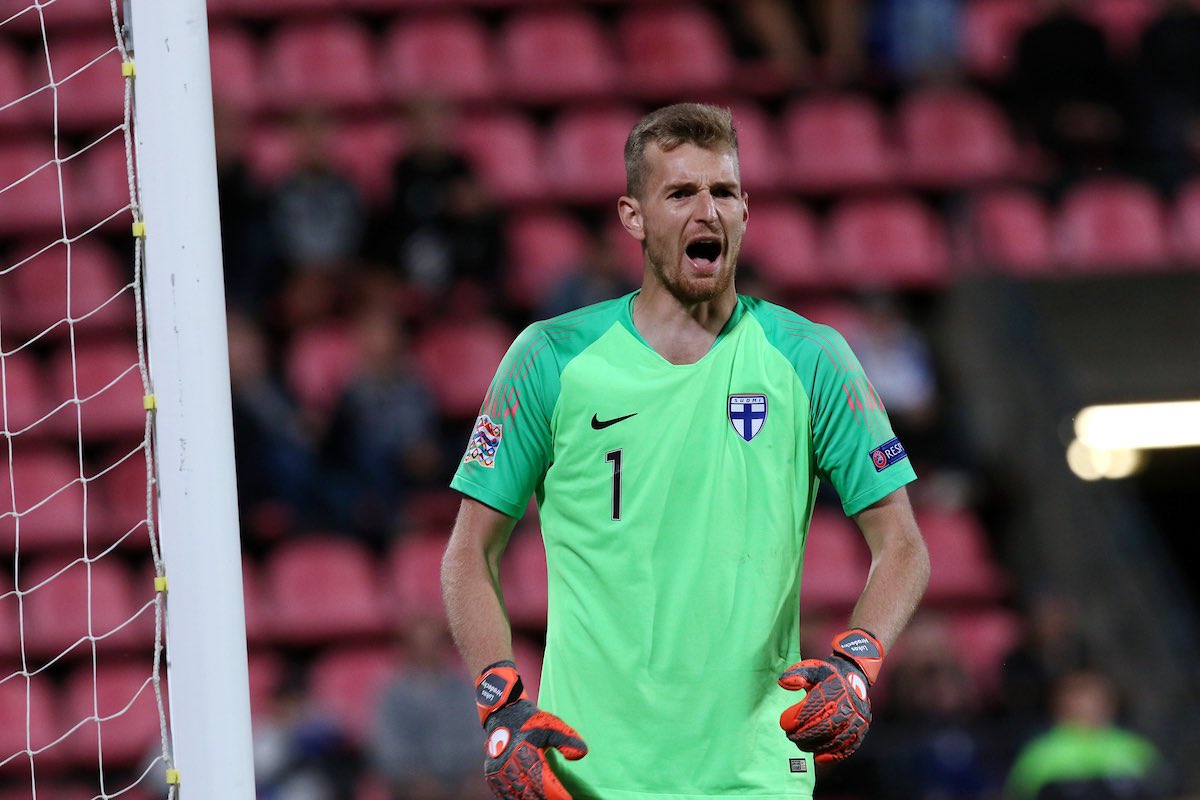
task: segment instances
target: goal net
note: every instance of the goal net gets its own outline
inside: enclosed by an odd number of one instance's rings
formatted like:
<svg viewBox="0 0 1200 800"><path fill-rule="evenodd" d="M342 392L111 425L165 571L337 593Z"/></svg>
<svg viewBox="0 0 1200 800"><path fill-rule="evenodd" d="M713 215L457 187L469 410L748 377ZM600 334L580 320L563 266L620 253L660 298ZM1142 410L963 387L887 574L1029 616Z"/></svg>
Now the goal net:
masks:
<svg viewBox="0 0 1200 800"><path fill-rule="evenodd" d="M0 697L0 800L200 796L180 791L168 719L165 660L167 575L158 539L154 446L155 398L150 377L143 297L145 234L135 164L135 58L126 36L127 10L116 0L20 0L0 4L0 346ZM213 346L225 344L222 329Z"/></svg>

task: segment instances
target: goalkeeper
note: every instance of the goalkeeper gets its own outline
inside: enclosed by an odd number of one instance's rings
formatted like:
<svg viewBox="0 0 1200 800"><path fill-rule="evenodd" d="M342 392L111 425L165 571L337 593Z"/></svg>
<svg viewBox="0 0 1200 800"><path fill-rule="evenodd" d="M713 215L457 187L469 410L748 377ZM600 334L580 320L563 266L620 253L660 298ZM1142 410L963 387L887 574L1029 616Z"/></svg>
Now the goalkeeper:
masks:
<svg viewBox="0 0 1200 800"><path fill-rule="evenodd" d="M736 134L726 109L683 103L656 110L637 123L626 143L627 194L616 203L622 226L643 245L644 277L641 291L534 324L515 340L491 384L452 486L464 496L443 564L443 590L452 631L469 668L478 673L476 703L487 734L484 770L495 797L528 799L689 800L717 797L812 798L815 762L842 760L858 749L871 721L869 692L886 654L917 605L928 579L928 556L903 488L916 477L870 383L840 334L778 306L735 293L734 274L749 211L739 176ZM797 599L807 531L819 482L832 483L872 550L871 572L846 628L824 652L800 655ZM514 660L499 578L501 552L532 495L538 502L548 565L549 616L540 697L528 696Z"/></svg>

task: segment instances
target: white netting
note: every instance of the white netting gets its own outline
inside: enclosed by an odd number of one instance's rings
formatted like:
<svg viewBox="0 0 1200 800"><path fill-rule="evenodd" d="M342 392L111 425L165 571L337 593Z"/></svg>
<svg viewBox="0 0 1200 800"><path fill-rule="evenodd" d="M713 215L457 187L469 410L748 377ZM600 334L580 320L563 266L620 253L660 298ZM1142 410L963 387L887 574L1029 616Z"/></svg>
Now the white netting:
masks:
<svg viewBox="0 0 1200 800"><path fill-rule="evenodd" d="M133 61L124 44L117 0L0 0L0 408L4 434L0 446L0 798L161 798L175 795L165 781L171 767L161 677L165 584L154 524L150 386L146 365L142 320L140 215L134 178L131 138Z"/></svg>

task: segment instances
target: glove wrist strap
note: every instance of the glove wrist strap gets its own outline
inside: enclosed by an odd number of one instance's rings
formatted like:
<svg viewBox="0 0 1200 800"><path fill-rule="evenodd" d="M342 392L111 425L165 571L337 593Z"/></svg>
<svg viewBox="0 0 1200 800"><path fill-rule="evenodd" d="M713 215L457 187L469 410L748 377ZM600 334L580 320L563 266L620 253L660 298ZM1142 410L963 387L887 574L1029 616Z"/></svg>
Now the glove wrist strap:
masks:
<svg viewBox="0 0 1200 800"><path fill-rule="evenodd" d="M882 644L869 632L861 628L854 628L838 634L832 640L833 653L850 661L863 672L869 686L875 683L882 665L885 653Z"/></svg>
<svg viewBox="0 0 1200 800"><path fill-rule="evenodd" d="M488 717L497 710L507 705L528 697L514 662L505 660L497 662L483 669L476 681L476 704L481 724L485 724Z"/></svg>

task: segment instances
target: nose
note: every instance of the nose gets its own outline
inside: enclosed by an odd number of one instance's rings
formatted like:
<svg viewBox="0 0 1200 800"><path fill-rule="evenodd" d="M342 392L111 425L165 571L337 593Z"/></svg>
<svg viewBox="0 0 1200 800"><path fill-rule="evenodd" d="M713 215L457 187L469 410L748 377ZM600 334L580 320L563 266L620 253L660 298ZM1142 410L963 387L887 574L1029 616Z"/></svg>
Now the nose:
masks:
<svg viewBox="0 0 1200 800"><path fill-rule="evenodd" d="M695 214L698 219L705 221L715 221L717 218L717 209L714 197L709 190L703 189L697 195L697 205Z"/></svg>

